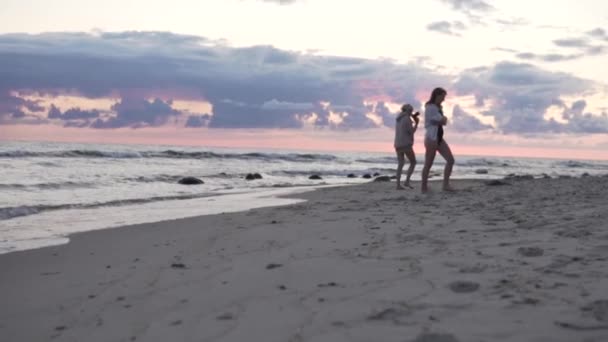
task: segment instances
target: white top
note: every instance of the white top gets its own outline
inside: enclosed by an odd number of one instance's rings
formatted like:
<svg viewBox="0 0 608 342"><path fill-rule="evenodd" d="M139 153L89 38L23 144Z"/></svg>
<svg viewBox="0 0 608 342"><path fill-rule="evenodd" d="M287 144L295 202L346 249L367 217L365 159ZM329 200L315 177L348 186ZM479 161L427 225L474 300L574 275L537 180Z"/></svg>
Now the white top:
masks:
<svg viewBox="0 0 608 342"><path fill-rule="evenodd" d="M402 112L396 117L395 135L394 148L404 148L413 146L414 138L414 129L410 115Z"/></svg>
<svg viewBox="0 0 608 342"><path fill-rule="evenodd" d="M434 104L430 103L425 105L425 130L426 128L425 138L433 141L437 141L438 127L437 123L433 123L432 121L438 122L442 120L443 116L440 112L438 106Z"/></svg>

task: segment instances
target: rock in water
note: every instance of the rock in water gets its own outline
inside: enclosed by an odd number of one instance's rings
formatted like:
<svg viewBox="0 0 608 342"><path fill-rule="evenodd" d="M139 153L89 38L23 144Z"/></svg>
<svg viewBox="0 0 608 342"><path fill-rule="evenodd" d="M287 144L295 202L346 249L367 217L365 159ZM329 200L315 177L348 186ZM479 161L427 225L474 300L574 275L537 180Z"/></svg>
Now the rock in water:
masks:
<svg viewBox="0 0 608 342"><path fill-rule="evenodd" d="M313 175L308 178L311 180L320 180L323 178L319 175Z"/></svg>
<svg viewBox="0 0 608 342"><path fill-rule="evenodd" d="M486 169L478 169L474 172L477 174L488 174L488 170Z"/></svg>
<svg viewBox="0 0 608 342"><path fill-rule="evenodd" d="M380 173L377 173L377 172L372 175L375 177L380 176Z"/></svg>
<svg viewBox="0 0 608 342"><path fill-rule="evenodd" d="M258 173L249 173L251 174L246 174L248 175L244 178L247 180L252 180L263 179L263 177Z"/></svg>
<svg viewBox="0 0 608 342"><path fill-rule="evenodd" d="M365 179L370 179L373 177L369 174L364 174L363 177Z"/></svg>
<svg viewBox="0 0 608 342"><path fill-rule="evenodd" d="M179 184L186 185L196 185L203 184L205 183L201 180L195 177L184 177L178 181Z"/></svg>
<svg viewBox="0 0 608 342"><path fill-rule="evenodd" d="M388 176L380 176L376 178L375 177L374 182L388 182L390 181L390 177Z"/></svg>
<svg viewBox="0 0 608 342"><path fill-rule="evenodd" d="M355 178L358 177L354 174L348 174L347 178Z"/></svg>

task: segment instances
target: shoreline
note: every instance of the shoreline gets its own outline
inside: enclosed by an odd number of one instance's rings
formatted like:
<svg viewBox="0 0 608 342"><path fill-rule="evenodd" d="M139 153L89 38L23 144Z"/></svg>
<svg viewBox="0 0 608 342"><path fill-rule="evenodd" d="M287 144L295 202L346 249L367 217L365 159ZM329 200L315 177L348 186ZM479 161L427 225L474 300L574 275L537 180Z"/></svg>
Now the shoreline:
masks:
<svg viewBox="0 0 608 342"><path fill-rule="evenodd" d="M56 340L61 341L258 341L352 341L414 341L450 342L457 341L604 341L608 336L608 213L604 210L608 184L608 176L564 179L506 180L510 185L488 186L484 181L454 180L458 192L422 195L417 191L395 191L393 182L323 188L297 195L306 202L277 207L268 207L231 213L201 216L73 234L68 244L0 255L0 301L0 333L12 341Z"/></svg>

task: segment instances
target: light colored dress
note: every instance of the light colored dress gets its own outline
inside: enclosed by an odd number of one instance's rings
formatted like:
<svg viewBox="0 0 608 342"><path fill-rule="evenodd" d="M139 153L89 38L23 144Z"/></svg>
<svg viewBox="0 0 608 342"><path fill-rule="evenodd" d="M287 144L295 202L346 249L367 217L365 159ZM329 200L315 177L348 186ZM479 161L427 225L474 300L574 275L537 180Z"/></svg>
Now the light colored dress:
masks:
<svg viewBox="0 0 608 342"><path fill-rule="evenodd" d="M404 149L412 147L414 142L414 129L410 115L402 112L396 117L395 136L394 145L395 149Z"/></svg>

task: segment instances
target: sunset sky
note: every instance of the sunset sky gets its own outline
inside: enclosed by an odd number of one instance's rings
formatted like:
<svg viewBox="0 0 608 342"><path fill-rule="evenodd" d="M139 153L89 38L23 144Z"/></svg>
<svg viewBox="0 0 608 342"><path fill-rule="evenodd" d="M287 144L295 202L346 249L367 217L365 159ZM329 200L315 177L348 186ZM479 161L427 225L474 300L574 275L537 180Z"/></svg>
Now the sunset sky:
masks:
<svg viewBox="0 0 608 342"><path fill-rule="evenodd" d="M394 117L401 104L408 102L420 110L434 87L441 86L448 90L445 113L451 119L445 134L456 154L474 154L596 159L608 159L608 2L600 0L557 1L485 0L156 0L3 0L0 10L0 140L27 140L162 144L320 150L392 151ZM422 152L422 131L417 136L417 152Z"/></svg>

